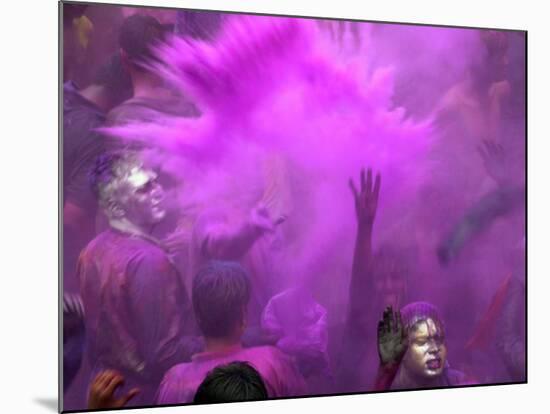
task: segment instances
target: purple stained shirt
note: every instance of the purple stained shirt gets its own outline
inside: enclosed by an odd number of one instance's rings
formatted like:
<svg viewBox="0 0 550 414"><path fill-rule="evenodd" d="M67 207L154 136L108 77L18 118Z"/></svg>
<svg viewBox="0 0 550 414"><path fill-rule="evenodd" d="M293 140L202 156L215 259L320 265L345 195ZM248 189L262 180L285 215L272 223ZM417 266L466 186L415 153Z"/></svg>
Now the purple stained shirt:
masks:
<svg viewBox="0 0 550 414"><path fill-rule="evenodd" d="M242 361L250 363L261 375L267 388L269 398L306 395L307 391L304 379L298 371L292 359L275 347L269 346L246 348L236 346L223 352L205 352L194 355L191 362L177 365L168 371L163 379L157 395L157 401L158 405L167 404L179 404L192 402L197 389L209 372L217 366L236 361Z"/></svg>
<svg viewBox="0 0 550 414"><path fill-rule="evenodd" d="M85 319L88 353L94 373L102 369L116 369L126 377L126 386L139 386L145 403L151 403L162 376L173 365L188 360L193 353L199 350L195 337L191 336L194 325L192 311L189 299L177 271L164 251L151 240L129 235L110 229L93 239L80 255L78 269L81 295L86 311Z"/></svg>

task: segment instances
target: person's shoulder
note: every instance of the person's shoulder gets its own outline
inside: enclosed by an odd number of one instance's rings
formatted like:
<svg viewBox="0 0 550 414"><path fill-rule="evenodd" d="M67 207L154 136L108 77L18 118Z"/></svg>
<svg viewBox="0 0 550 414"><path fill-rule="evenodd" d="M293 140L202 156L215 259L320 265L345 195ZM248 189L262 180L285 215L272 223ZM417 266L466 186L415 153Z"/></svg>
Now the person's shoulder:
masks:
<svg viewBox="0 0 550 414"><path fill-rule="evenodd" d="M136 98L130 98L117 106L113 108L108 112L107 117L106 125L121 125L135 121L139 121L143 112L146 108L140 100Z"/></svg>
<svg viewBox="0 0 550 414"><path fill-rule="evenodd" d="M172 367L165 373L158 390L157 401L160 404L179 404L188 402L191 391L187 373L190 363L182 363Z"/></svg>
<svg viewBox="0 0 550 414"><path fill-rule="evenodd" d="M171 263L165 250L155 243L140 237L130 237L132 236L126 238L127 249L131 251L131 255L134 261L143 262L160 267L169 267Z"/></svg>
<svg viewBox="0 0 550 414"><path fill-rule="evenodd" d="M164 115L179 115L179 113L171 114L167 109L174 107L175 103L171 101L166 102L165 100L152 98L140 97L133 97L124 102L111 110L107 116L107 125L122 125L135 122L151 122ZM190 110L186 111L191 114Z"/></svg>
<svg viewBox="0 0 550 414"><path fill-rule="evenodd" d="M463 372L455 369L449 368L447 371L447 380L448 378L449 385L453 386L464 385L472 385L476 383L473 379L474 378L470 378Z"/></svg>
<svg viewBox="0 0 550 414"><path fill-rule="evenodd" d="M82 96L75 83L69 82L65 82L63 89L64 116L69 122L76 116L81 117L85 116L91 119L103 121L105 117L105 113L92 102Z"/></svg>
<svg viewBox="0 0 550 414"><path fill-rule="evenodd" d="M270 345L262 345L264 346L259 346L251 348L248 348L254 355L266 360L275 361L284 361L286 362L291 360L290 356L285 353L277 347Z"/></svg>
<svg viewBox="0 0 550 414"><path fill-rule="evenodd" d="M258 370L264 379L270 395L274 397L283 396L303 395L307 387L302 376L299 371L295 361L293 358L276 347L267 345L254 348L256 352L253 357L249 358L249 362Z"/></svg>
<svg viewBox="0 0 550 414"><path fill-rule="evenodd" d="M93 254L97 249L101 248L106 245L110 238L109 231L103 231L98 234L91 240L88 243L82 250L81 255L88 255Z"/></svg>
<svg viewBox="0 0 550 414"><path fill-rule="evenodd" d="M95 269L97 270L97 264L104 262L112 257L110 254L112 245L108 229L95 236L81 251L78 258L78 264L79 272L86 273Z"/></svg>
<svg viewBox="0 0 550 414"><path fill-rule="evenodd" d="M185 378L190 365L189 363L181 363L176 365L175 365L166 371L163 378L162 383L176 383Z"/></svg>
<svg viewBox="0 0 550 414"><path fill-rule="evenodd" d="M126 234L113 229L107 229L90 242L86 249L91 251L104 250L108 250L110 254L115 255L119 260L126 261L135 265L144 265L161 267L164 266L170 266L170 262L166 253L162 248L153 242L141 237Z"/></svg>

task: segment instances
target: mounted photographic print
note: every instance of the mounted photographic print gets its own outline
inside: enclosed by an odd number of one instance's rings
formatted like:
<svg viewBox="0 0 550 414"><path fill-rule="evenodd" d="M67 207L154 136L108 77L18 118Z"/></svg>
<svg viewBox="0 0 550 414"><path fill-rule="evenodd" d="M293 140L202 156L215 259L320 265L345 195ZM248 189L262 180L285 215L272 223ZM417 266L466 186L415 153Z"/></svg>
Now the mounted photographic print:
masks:
<svg viewBox="0 0 550 414"><path fill-rule="evenodd" d="M75 2L61 2L60 7L60 126L62 213L60 277L60 395L62 412L198 404L517 383L526 383L526 31L347 20Z"/></svg>

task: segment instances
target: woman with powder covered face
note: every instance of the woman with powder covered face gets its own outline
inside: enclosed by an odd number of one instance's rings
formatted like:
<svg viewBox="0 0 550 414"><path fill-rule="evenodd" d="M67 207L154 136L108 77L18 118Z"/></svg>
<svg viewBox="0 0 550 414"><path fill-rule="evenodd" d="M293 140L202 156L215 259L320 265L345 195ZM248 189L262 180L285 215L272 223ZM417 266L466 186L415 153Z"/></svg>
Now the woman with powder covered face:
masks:
<svg viewBox="0 0 550 414"><path fill-rule="evenodd" d="M400 312L395 312L389 307L384 313L383 320L379 322L378 331L378 341L381 370L385 375L384 379L379 375L377 389L410 389L448 387L473 384L462 372L450 368L447 358L447 348L445 336L445 327L436 307L426 302L415 302L405 306Z"/></svg>

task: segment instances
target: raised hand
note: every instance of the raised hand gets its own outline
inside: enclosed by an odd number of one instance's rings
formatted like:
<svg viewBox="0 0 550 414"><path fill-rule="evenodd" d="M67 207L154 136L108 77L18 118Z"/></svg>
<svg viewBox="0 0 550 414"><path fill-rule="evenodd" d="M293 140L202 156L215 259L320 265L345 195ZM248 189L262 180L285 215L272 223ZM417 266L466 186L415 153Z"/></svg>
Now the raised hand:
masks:
<svg viewBox="0 0 550 414"><path fill-rule="evenodd" d="M278 225L282 223L286 220L286 216L281 216L274 219L270 214L267 208L264 204L261 204L254 209L253 209L251 213L250 220L251 224L263 232L273 232Z"/></svg>
<svg viewBox="0 0 550 414"><path fill-rule="evenodd" d="M385 366L398 363L400 362L406 350L407 346L406 335L402 324L400 311L394 312L392 307L387 307L383 314L383 319L378 324L378 350L381 364Z"/></svg>
<svg viewBox="0 0 550 414"><path fill-rule="evenodd" d="M122 375L115 371L111 370L107 370L99 373L95 378L90 388L88 399L88 409L107 409L124 407L129 401L139 393L139 389L135 388L130 391L124 396L117 398L114 396L116 389L124 384L124 379Z"/></svg>
<svg viewBox="0 0 550 414"><path fill-rule="evenodd" d="M372 171L369 167L365 179L365 170L361 169L360 180L360 187L358 191L352 178L350 178L349 185L355 200L355 207L358 224L360 226L371 226L373 225L377 209L381 180L380 174L377 172L373 187Z"/></svg>

